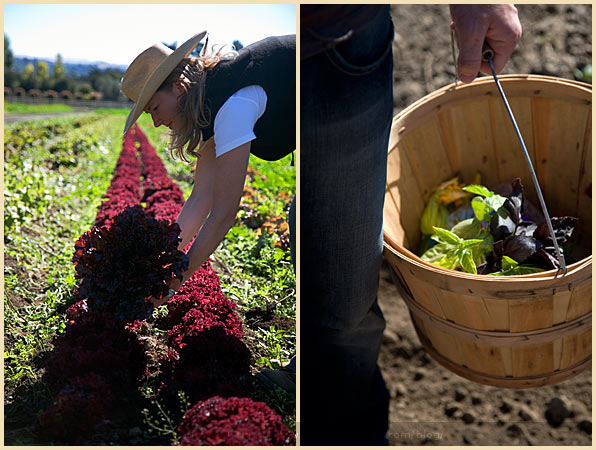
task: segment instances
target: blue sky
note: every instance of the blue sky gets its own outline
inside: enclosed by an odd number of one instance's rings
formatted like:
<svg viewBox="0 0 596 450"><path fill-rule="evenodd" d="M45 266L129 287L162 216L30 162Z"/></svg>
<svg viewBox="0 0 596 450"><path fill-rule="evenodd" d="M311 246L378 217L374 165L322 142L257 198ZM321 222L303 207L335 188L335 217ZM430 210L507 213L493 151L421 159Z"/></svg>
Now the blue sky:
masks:
<svg viewBox="0 0 596 450"><path fill-rule="evenodd" d="M64 4L58 5L36 4L4 4L4 33L10 38L10 47L14 54L54 59L59 52L65 60L82 59L127 65L141 52L155 42L182 43L193 35L203 30L209 31L209 44L227 44L236 39L247 45L269 35L296 34L296 5L168 4Z"/></svg>

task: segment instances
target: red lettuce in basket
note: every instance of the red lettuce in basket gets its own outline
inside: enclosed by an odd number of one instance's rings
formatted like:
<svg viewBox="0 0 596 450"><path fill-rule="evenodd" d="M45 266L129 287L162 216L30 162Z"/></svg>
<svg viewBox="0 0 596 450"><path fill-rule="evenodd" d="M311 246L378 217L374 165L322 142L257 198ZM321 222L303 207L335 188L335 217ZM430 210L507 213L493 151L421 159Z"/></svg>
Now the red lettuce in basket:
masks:
<svg viewBox="0 0 596 450"><path fill-rule="evenodd" d="M110 226L94 227L77 239L73 260L76 272L75 276L81 281L77 291L75 301L87 299L87 305L90 311L107 311L126 322L146 318L152 309L149 297L160 297L167 294L168 289L167 282L173 278L181 278L183 271L188 268L188 257L177 248L180 241L178 224L157 220L146 212L138 204L127 208L115 217Z"/></svg>
<svg viewBox="0 0 596 450"><path fill-rule="evenodd" d="M495 240L492 252L488 255L486 264L478 266L478 274L518 275L559 268L559 262L556 256L556 250L546 222L538 224L530 220L526 220L524 213L524 198L523 187L519 178L515 178L512 183L512 191L502 206L492 216L490 222L490 230ZM573 235L577 219L572 217L552 217L551 222L559 248L568 263L570 262L565 247Z"/></svg>

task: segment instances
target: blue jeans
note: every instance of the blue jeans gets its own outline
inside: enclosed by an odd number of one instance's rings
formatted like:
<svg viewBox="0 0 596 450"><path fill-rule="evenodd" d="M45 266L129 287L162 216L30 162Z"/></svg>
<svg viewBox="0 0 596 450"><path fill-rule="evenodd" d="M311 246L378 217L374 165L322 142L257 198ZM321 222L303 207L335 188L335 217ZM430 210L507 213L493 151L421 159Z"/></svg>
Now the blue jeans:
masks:
<svg viewBox="0 0 596 450"><path fill-rule="evenodd" d="M388 141L393 109L392 82L392 51L393 29L388 8L366 28L335 48L301 61L300 232L300 331L301 384L299 433L301 445L369 445L382 444L388 425L388 393L377 362L385 322L376 300L382 256L382 216L386 178Z"/></svg>

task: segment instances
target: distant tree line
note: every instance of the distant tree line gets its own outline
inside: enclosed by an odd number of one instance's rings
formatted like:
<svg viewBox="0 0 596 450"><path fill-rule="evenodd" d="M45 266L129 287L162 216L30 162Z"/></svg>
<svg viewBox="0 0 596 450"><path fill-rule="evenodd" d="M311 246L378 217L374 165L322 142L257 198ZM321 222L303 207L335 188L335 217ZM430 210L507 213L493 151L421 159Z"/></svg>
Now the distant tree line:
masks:
<svg viewBox="0 0 596 450"><path fill-rule="evenodd" d="M101 70L94 68L85 76L78 76L72 77L67 75L61 53L57 55L51 71L47 62L38 60L34 63L28 63L21 72L14 70L15 59L10 46L10 40L5 33L4 38L4 76L5 96L8 92L19 95L40 96L68 98L115 100L127 100L120 90L120 81L124 73L113 69ZM204 45L202 41L193 51L190 56L199 57ZM232 50L240 50L244 45L238 40L234 40L231 46ZM174 51L177 47L177 41L171 44L163 43Z"/></svg>
<svg viewBox="0 0 596 450"><path fill-rule="evenodd" d="M120 90L120 81L124 73L111 69L106 70L92 69L88 75L71 77L66 72L62 56L58 52L51 72L47 62L38 60L35 64L31 63L27 64L21 72L14 70L15 59L10 46L10 40L5 33L4 38L4 79L5 93L9 92L19 95L40 96L69 98L115 100L127 100Z"/></svg>

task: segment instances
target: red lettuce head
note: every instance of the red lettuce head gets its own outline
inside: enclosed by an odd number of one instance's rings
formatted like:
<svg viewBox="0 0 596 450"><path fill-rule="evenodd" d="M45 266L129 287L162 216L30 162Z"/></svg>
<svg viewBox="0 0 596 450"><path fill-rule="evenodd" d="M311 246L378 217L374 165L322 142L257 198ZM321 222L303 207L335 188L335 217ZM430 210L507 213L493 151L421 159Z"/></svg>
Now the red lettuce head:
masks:
<svg viewBox="0 0 596 450"><path fill-rule="evenodd" d="M181 436L178 445L224 445L233 446L256 445L295 445L295 436L283 423L281 417L265 404L248 398L223 398L216 396L204 401L199 402L184 414L184 418L177 429Z"/></svg>
<svg viewBox="0 0 596 450"><path fill-rule="evenodd" d="M138 204L127 208L113 219L111 226L94 227L79 238L76 243L73 259L77 278L81 280L77 293L77 301L86 299L90 311L103 311L110 312L125 322L129 322L148 317L153 306L148 299L150 296L159 297L166 295L168 290L167 282L173 278L182 278L182 272L188 268L188 259L184 253L178 250L180 227L176 224L157 220L142 209Z"/></svg>
<svg viewBox="0 0 596 450"><path fill-rule="evenodd" d="M92 432L95 425L110 416L115 398L111 388L102 377L94 373L89 373L84 376L74 377L68 380L56 397L52 405L40 415L37 431L40 436L62 442L75 444L82 440Z"/></svg>

